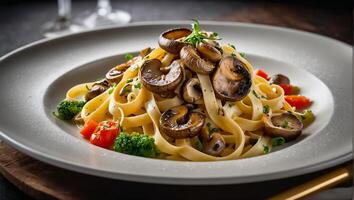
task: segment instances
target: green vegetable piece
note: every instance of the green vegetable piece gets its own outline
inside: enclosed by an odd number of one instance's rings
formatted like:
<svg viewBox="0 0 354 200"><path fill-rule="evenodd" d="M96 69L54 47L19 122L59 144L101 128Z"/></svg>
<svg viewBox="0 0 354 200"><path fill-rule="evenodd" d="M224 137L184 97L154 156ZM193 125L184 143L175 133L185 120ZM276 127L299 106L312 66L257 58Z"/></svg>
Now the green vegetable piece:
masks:
<svg viewBox="0 0 354 200"><path fill-rule="evenodd" d="M260 99L259 95L257 94L255 90L252 90L252 94L257 98Z"/></svg>
<svg viewBox="0 0 354 200"><path fill-rule="evenodd" d="M283 128L287 129L288 127L288 120L286 118L284 121Z"/></svg>
<svg viewBox="0 0 354 200"><path fill-rule="evenodd" d="M154 158L158 156L159 152L154 142L154 138L147 136L149 135L140 134L135 132L131 134L125 133L126 132L121 132L117 138L115 139L114 148L115 151L131 155Z"/></svg>
<svg viewBox="0 0 354 200"><path fill-rule="evenodd" d="M304 126L305 127L309 126L315 119L315 117L312 111L310 110L306 110L303 112L304 113L300 115L300 118Z"/></svg>
<svg viewBox="0 0 354 200"><path fill-rule="evenodd" d="M135 57L131 54L126 54L125 57L126 60L128 61L134 58Z"/></svg>
<svg viewBox="0 0 354 200"><path fill-rule="evenodd" d="M57 106L57 110L56 114L55 111L53 114L57 117L62 120L70 120L81 111L86 102L82 101L74 101L62 100Z"/></svg>
<svg viewBox="0 0 354 200"><path fill-rule="evenodd" d="M243 52L238 53L242 56L241 57L245 58L246 54Z"/></svg>
<svg viewBox="0 0 354 200"><path fill-rule="evenodd" d="M198 20L193 20L194 22L192 25L192 29L193 29L191 34L184 39L185 42L195 45L202 42L204 43L206 41L204 41L205 39L214 40L220 40L220 38L218 38L218 33L214 32L208 37L205 33L201 32L201 30L200 25Z"/></svg>
<svg viewBox="0 0 354 200"><path fill-rule="evenodd" d="M270 149L267 145L263 145L263 151L265 154L269 153Z"/></svg>
<svg viewBox="0 0 354 200"><path fill-rule="evenodd" d="M286 142L284 138L285 137L275 137L271 139L272 143L272 146L278 146L282 145Z"/></svg>
<svg viewBox="0 0 354 200"><path fill-rule="evenodd" d="M221 130L218 128L212 127L211 123L207 123L207 124L209 135L214 134L212 133L217 132Z"/></svg>
<svg viewBox="0 0 354 200"><path fill-rule="evenodd" d="M141 89L141 83L137 83L138 84L134 85L134 88Z"/></svg>
<svg viewBox="0 0 354 200"><path fill-rule="evenodd" d="M236 49L236 47L234 45L230 44L227 44L234 49L235 51Z"/></svg>

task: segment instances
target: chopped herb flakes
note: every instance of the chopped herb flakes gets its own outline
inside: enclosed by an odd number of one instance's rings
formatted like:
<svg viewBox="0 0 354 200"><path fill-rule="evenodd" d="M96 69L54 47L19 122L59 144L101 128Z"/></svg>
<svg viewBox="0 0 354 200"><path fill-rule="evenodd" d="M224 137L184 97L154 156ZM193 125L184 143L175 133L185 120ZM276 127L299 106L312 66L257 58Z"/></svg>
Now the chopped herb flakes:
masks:
<svg viewBox="0 0 354 200"><path fill-rule="evenodd" d="M263 105L263 112L264 114L268 114L270 110L270 106L269 105L265 105L264 107Z"/></svg>
<svg viewBox="0 0 354 200"><path fill-rule="evenodd" d="M131 90L128 86L130 85L127 85L123 87L119 94L121 96L123 96L132 91Z"/></svg>
<svg viewBox="0 0 354 200"><path fill-rule="evenodd" d="M220 129L218 128L212 127L211 123L207 123L207 124L209 135L213 134L212 133L220 131Z"/></svg>
<svg viewBox="0 0 354 200"><path fill-rule="evenodd" d="M253 95L257 98L260 99L259 95L257 94L255 90L252 90Z"/></svg>
<svg viewBox="0 0 354 200"><path fill-rule="evenodd" d="M268 146L267 145L263 145L263 151L265 154L269 153L270 150Z"/></svg>
<svg viewBox="0 0 354 200"><path fill-rule="evenodd" d="M235 50L236 50L236 47L234 45L230 44L228 44L229 46Z"/></svg>
<svg viewBox="0 0 354 200"><path fill-rule="evenodd" d="M241 57L245 58L246 54L243 52L238 53L242 56Z"/></svg>
<svg viewBox="0 0 354 200"><path fill-rule="evenodd" d="M125 57L126 60L128 61L132 59L133 59L134 56L131 54L126 54Z"/></svg>
<svg viewBox="0 0 354 200"><path fill-rule="evenodd" d="M284 137L275 137L271 139L272 143L272 146L279 146L284 144L285 142L285 141Z"/></svg>
<svg viewBox="0 0 354 200"><path fill-rule="evenodd" d="M134 85L134 88L141 89L141 83L137 83L138 84Z"/></svg>
<svg viewBox="0 0 354 200"><path fill-rule="evenodd" d="M133 80L134 79L129 79L125 82L127 83L131 83Z"/></svg>
<svg viewBox="0 0 354 200"><path fill-rule="evenodd" d="M286 118L284 121L283 128L286 128L284 129L288 128L288 120Z"/></svg>

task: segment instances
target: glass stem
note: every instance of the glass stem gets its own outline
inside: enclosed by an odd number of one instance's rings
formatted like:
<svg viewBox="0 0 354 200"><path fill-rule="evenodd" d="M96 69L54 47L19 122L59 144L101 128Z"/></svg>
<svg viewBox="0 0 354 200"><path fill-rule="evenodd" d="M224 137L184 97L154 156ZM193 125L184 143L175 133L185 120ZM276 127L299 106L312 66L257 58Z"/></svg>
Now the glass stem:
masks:
<svg viewBox="0 0 354 200"><path fill-rule="evenodd" d="M97 8L98 12L99 15L104 16L110 14L112 10L111 4L110 0L98 0Z"/></svg>
<svg viewBox="0 0 354 200"><path fill-rule="evenodd" d="M71 17L71 0L58 0L58 15L60 20L62 20L66 21L70 19Z"/></svg>

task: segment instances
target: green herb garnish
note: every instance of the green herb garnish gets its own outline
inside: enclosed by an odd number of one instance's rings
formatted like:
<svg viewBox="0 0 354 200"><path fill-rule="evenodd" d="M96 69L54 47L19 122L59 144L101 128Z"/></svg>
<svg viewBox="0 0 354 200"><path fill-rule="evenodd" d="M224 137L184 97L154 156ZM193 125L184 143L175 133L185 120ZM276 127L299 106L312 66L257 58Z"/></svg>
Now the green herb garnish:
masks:
<svg viewBox="0 0 354 200"><path fill-rule="evenodd" d="M268 146L267 145L263 145L263 151L265 154L269 153L270 150Z"/></svg>
<svg viewBox="0 0 354 200"><path fill-rule="evenodd" d="M284 121L283 128L286 128L284 129L288 128L288 120L286 118Z"/></svg>
<svg viewBox="0 0 354 200"><path fill-rule="evenodd" d="M133 79L128 79L126 82L126 83L130 83L133 82Z"/></svg>
<svg viewBox="0 0 354 200"><path fill-rule="evenodd" d="M270 106L269 105L265 105L264 107L263 105L263 112L264 114L268 114L270 110Z"/></svg>
<svg viewBox="0 0 354 200"><path fill-rule="evenodd" d="M220 131L220 129L218 128L212 127L211 123L207 123L207 124L209 135L213 134L212 133Z"/></svg>
<svg viewBox="0 0 354 200"><path fill-rule="evenodd" d="M115 86L116 88L116 83L115 84L114 82L110 88L109 87L108 94L112 94L112 91L113 93Z"/></svg>
<svg viewBox="0 0 354 200"><path fill-rule="evenodd" d="M130 54L126 54L125 57L125 59L128 61L134 58L134 56L133 55L129 53Z"/></svg>
<svg viewBox="0 0 354 200"><path fill-rule="evenodd" d="M271 139L272 143L272 146L278 146L282 145L286 142L284 137L275 137Z"/></svg>
<svg viewBox="0 0 354 200"><path fill-rule="evenodd" d="M128 86L130 85L127 85L123 87L119 94L121 96L123 96L128 93L132 91L131 90Z"/></svg>
<svg viewBox="0 0 354 200"><path fill-rule="evenodd" d="M235 50L236 50L236 47L234 45L230 44L228 44L229 46Z"/></svg>
<svg viewBox="0 0 354 200"><path fill-rule="evenodd" d="M197 138L195 141L194 145L195 149L196 149L200 151L204 150L203 149L203 145L199 139Z"/></svg>
<svg viewBox="0 0 354 200"><path fill-rule="evenodd" d="M184 43L185 42L195 45L201 42L206 42L203 40L207 39L212 40L220 40L220 38L218 38L218 33L214 32L209 36L208 36L204 33L201 30L200 25L198 20L193 20L194 22L192 25L192 29L193 29L191 34L184 39Z"/></svg>
<svg viewBox="0 0 354 200"><path fill-rule="evenodd" d="M246 54L243 52L241 52L239 53L241 57L245 58Z"/></svg>
<svg viewBox="0 0 354 200"><path fill-rule="evenodd" d="M257 98L260 99L259 95L257 94L255 90L252 90L253 95Z"/></svg>
<svg viewBox="0 0 354 200"><path fill-rule="evenodd" d="M141 83L137 83L138 84L134 85L134 88L141 89Z"/></svg>

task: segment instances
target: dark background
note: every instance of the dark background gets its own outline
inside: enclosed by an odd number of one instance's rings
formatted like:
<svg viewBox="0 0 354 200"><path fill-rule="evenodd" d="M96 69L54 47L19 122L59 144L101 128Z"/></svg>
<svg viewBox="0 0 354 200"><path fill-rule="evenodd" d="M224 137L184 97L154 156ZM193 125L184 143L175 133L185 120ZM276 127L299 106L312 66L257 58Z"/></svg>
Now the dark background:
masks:
<svg viewBox="0 0 354 200"><path fill-rule="evenodd" d="M353 2L341 0L332 1L308 0L298 1L294 0L262 1L256 1L246 0L242 1L230 0L207 0L203 1L191 0L174 1L160 0L121 0L119 1L112 1L113 8L118 8L130 12L133 22L139 21L162 20L187 20L191 19L208 20L217 20L234 21L265 24L294 28L317 33L334 38L349 44L353 44ZM57 5L55 0L48 1L10 0L5 1L0 1L0 56L5 54L21 46L43 38L40 34L41 26L46 22L55 19L57 14ZM0 200L17 199L25 199L29 198L20 191L0 175ZM87 10L93 10L96 5L96 1L72 0L73 17ZM286 186L294 185L304 180L309 180L319 174L325 173L325 171L319 173L281 181L277 183ZM161 189L169 189L165 187L154 185L148 186L154 193ZM185 193L192 196L196 192L203 192L204 189L198 188ZM233 189L241 187L227 186L230 195L233 194ZM215 193L224 191L216 188L210 190ZM256 192L259 185L253 184L254 191ZM175 192L179 190L173 190L170 192ZM217 198L217 195L210 196ZM269 182L270 185L274 183Z"/></svg>

